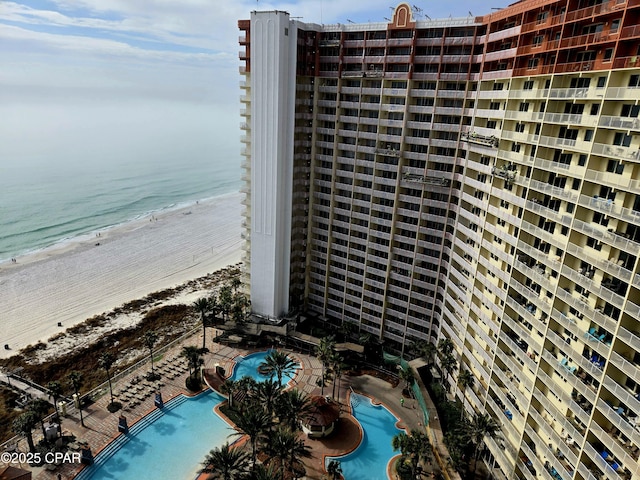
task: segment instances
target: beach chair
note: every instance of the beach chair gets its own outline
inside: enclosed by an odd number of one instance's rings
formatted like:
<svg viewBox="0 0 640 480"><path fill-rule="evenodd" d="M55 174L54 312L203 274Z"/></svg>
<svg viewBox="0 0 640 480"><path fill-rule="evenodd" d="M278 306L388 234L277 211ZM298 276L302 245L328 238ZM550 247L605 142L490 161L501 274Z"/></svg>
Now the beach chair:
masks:
<svg viewBox="0 0 640 480"><path fill-rule="evenodd" d="M597 330L596 327L592 327L585 333L584 337L590 339L595 338L595 334Z"/></svg>
<svg viewBox="0 0 640 480"><path fill-rule="evenodd" d="M605 336L606 338L606 333L601 334L598 338L598 339L600 342L604 342Z"/></svg>

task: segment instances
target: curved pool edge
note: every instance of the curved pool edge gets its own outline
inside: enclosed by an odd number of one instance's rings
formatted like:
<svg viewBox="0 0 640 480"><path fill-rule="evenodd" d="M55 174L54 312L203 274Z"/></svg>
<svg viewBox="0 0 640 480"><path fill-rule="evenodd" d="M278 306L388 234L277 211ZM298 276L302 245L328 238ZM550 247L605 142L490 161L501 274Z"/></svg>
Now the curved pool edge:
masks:
<svg viewBox="0 0 640 480"><path fill-rule="evenodd" d="M97 450L93 456L94 462L90 465L83 465L71 478L74 480L88 480L89 471L95 464L104 463L116 454L120 448L130 440L130 436L143 430L152 424L164 415L165 410L171 410L186 401L211 393L220 397L221 403L225 399L216 390L207 388L192 394L181 392L168 399L164 404L163 408L152 407L130 425L128 434L120 432L109 440L104 446ZM225 417L221 416L215 412L225 423L229 424Z"/></svg>
<svg viewBox="0 0 640 480"><path fill-rule="evenodd" d="M351 399L352 394L368 399L371 405L376 408L383 408L391 414L396 420L394 426L398 431L404 431L407 435L409 432L405 426L401 426L403 422L394 411L383 402L378 400L374 397L366 393L348 390L347 401L349 411L348 415L354 419L360 430L360 437L358 442L354 448L340 455L336 455L324 454L322 461L323 467L326 473L328 459L334 459L338 461L343 458L356 454L358 449L363 445L364 433L364 428L360 422L354 414ZM397 453L389 459L386 465L385 471L388 479L392 479L392 466L397 459L402 455Z"/></svg>

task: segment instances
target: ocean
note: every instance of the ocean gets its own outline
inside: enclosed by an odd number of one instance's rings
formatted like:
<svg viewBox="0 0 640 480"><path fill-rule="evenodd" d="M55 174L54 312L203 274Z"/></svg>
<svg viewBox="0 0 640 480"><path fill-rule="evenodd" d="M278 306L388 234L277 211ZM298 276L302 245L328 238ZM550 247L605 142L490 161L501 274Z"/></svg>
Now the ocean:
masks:
<svg viewBox="0 0 640 480"><path fill-rule="evenodd" d="M117 225L163 209L175 208L204 199L236 191L241 187L239 143L232 142L227 147L205 152L186 149L179 155L174 151L160 149L152 154L133 151L112 156L92 154L90 158L79 155L54 159L45 155L35 155L24 157L8 165L4 161L0 167L0 262L85 234Z"/></svg>

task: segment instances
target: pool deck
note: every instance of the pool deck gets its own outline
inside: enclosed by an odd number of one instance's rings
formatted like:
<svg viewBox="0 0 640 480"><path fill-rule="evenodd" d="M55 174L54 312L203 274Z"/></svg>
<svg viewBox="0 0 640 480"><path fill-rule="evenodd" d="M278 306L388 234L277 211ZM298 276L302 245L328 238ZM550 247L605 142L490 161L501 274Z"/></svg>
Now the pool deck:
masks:
<svg viewBox="0 0 640 480"><path fill-rule="evenodd" d="M324 439L307 439L306 443L312 448L312 457L304 461L308 478L321 478L324 473L324 457L345 454L357 447L361 435L359 426L351 415L348 400L349 389L371 396L384 405L400 419L398 427L408 429L424 429L422 413L414 399L405 399L403 407L400 402L402 395L402 384L394 387L384 380L367 375L355 376L344 375L341 380L339 401L343 412L338 427L341 431ZM64 435L74 435L78 441L86 442L95 456L118 436L118 420L121 415L125 416L130 427L136 422L154 409L154 394L157 384L148 387L133 398L135 405L131 405L129 411L108 412L106 407L111 400L108 393L83 410L85 427L80 426L80 420L77 414L63 418L62 427ZM166 368L161 369L161 382L165 384L159 387L165 402L180 394L190 394L184 386L187 373L185 360L178 356L183 345L201 345L201 337L195 334L182 345L166 353L161 362ZM290 384L309 395L320 395L321 391L316 382L322 376L322 366L319 360L312 356L284 349L300 362L301 367ZM229 375L238 356L248 354L254 351L214 343L210 353L206 355L204 368L214 368L219 364ZM26 467L32 470L34 479L43 480L72 479L81 469L81 465L63 464L51 470ZM113 390L119 394L118 399L123 399L129 391L129 397L134 389L130 381L137 375L142 377L147 371L140 371L113 384ZM432 419L431 426L440 446L442 437L437 420ZM331 395L334 387L330 384L324 388L324 395ZM19 450L27 451L26 440L19 441ZM36 442L38 428L34 435Z"/></svg>

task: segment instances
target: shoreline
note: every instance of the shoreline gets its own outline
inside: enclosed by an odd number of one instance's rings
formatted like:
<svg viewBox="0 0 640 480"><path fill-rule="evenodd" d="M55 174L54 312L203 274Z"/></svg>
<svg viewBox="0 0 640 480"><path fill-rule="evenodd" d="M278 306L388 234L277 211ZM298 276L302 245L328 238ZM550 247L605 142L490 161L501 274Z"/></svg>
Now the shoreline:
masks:
<svg viewBox="0 0 640 480"><path fill-rule="evenodd" d="M239 262L241 257L241 193L236 192L170 209L165 209L125 223L37 251L19 258L17 263L7 262L0 264L0 309L3 313L0 323L0 358L10 357L29 345L48 339L92 317L152 293L177 286Z"/></svg>
<svg viewBox="0 0 640 480"><path fill-rule="evenodd" d="M184 210L200 204L205 205L227 197L232 197L240 194L239 190L222 194L195 200L186 201L150 210L136 215L121 222L96 228L87 232L82 232L73 236L62 238L49 245L28 249L16 254L12 254L7 258L0 258L0 278L3 272L18 267L22 264L27 264L37 260L40 256L51 256L59 253L63 253L68 249L72 249L86 242L90 242L95 239L114 230L124 229L131 224L136 224L146 219L163 216L172 212ZM11 261L16 258L17 264Z"/></svg>

